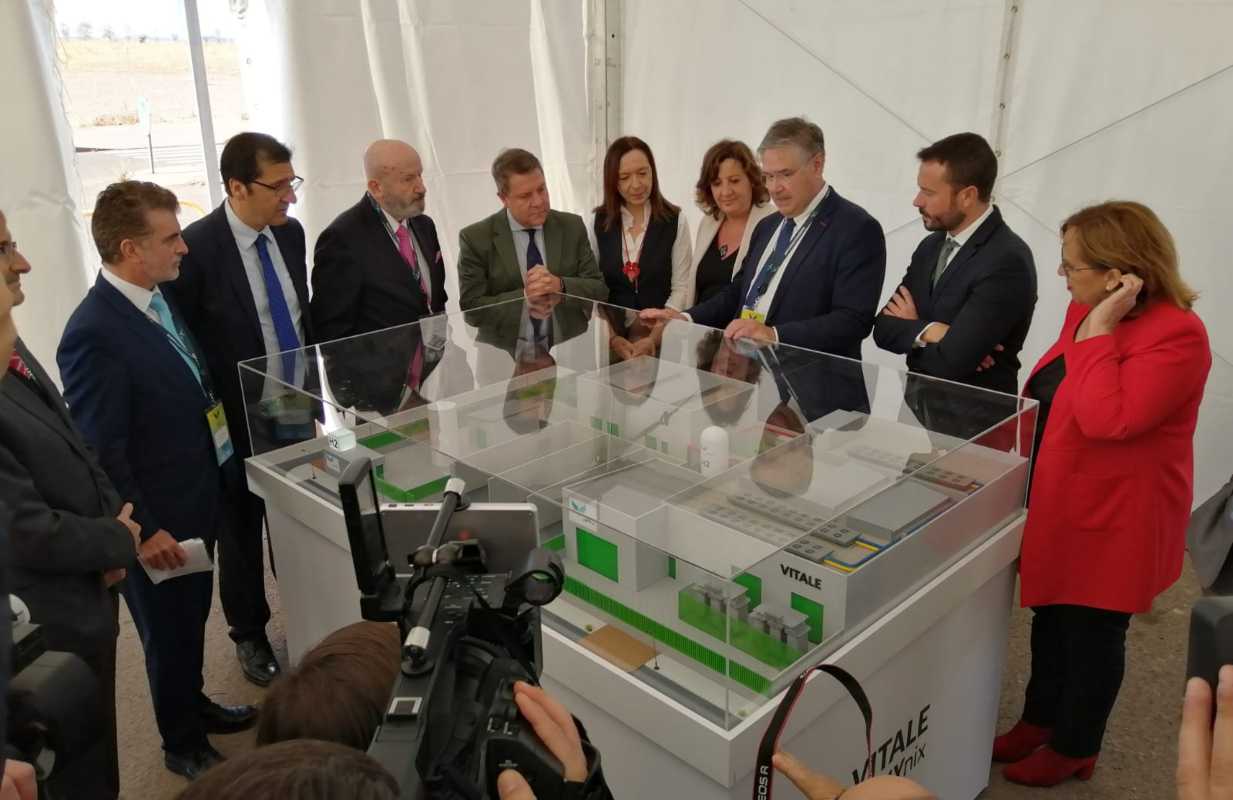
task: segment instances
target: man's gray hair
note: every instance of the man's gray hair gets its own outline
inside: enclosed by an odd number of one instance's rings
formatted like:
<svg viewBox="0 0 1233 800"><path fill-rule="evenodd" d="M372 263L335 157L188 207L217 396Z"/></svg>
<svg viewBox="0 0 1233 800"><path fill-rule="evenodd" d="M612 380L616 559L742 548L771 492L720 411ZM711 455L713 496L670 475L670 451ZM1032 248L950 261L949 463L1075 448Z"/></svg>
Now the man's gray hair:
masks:
<svg viewBox="0 0 1233 800"><path fill-rule="evenodd" d="M776 121L769 127L757 149L760 156L766 149L797 145L808 157L818 154L825 155L823 131L818 125L802 117L793 117Z"/></svg>

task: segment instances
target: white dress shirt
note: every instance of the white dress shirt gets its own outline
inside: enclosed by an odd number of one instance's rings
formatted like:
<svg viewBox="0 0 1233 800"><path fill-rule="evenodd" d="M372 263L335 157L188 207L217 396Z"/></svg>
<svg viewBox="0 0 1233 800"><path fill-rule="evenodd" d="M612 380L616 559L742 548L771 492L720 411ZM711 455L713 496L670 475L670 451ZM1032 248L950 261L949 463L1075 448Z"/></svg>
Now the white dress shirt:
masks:
<svg viewBox="0 0 1233 800"><path fill-rule="evenodd" d="M394 235L390 238L397 252L398 246L396 236L397 229L401 226L406 226L415 255L417 266L422 277L427 294L427 298L431 304L433 288L430 269L414 231L409 225L409 219L402 221L397 220L378 204L385 219L389 226L387 230ZM401 252L398 253L401 259Z"/></svg>
<svg viewBox="0 0 1233 800"><path fill-rule="evenodd" d="M677 311L685 308L690 295L692 272L692 246L688 222L684 214L679 212L676 232L671 251L671 271L670 294L665 305ZM634 222L632 213L622 204L620 211L621 215L621 231L624 242L624 249L631 259L640 254L642 245L649 222L650 206L645 207L642 229L636 235L633 231ZM594 212L587 228L588 239L598 262L600 257L598 243L595 234L596 220L599 212Z"/></svg>
<svg viewBox="0 0 1233 800"><path fill-rule="evenodd" d="M231 207L227 199L224 203L226 216L238 248L249 284L260 325L266 354L275 354L283 350L279 343L272 318L263 272L256 245L257 238L261 233L267 236L267 250L279 282L301 345L305 342L302 317L297 294L276 239L268 225L260 231L254 230L241 220Z"/></svg>
<svg viewBox="0 0 1233 800"><path fill-rule="evenodd" d="M144 315L162 329L162 324L156 312L150 307L152 299L155 293L161 293L157 285L153 290L149 290L135 284L131 283L115 274L107 265L103 265L101 272L102 277L136 307Z"/></svg>

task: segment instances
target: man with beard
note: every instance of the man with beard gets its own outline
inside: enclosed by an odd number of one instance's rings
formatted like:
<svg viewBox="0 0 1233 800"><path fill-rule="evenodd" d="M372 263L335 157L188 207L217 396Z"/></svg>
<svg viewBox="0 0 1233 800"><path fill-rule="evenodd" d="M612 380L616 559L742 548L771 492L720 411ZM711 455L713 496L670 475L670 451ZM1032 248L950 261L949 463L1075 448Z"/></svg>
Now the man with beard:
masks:
<svg viewBox="0 0 1233 800"><path fill-rule="evenodd" d="M443 258L433 220L424 213L426 192L420 156L409 143L385 138L371 143L363 157L368 190L356 204L343 212L319 235L314 252L312 315L318 339L326 341L409 323L443 311L447 299Z"/></svg>
<svg viewBox="0 0 1233 800"><path fill-rule="evenodd" d="M990 198L997 173L997 158L987 142L975 133L958 133L945 138L919 151L918 193L914 201L929 234L917 247L900 286L875 320L874 339L880 348L907 355L907 368L913 372L1009 393L1017 393L1018 356L1029 328L1037 296L1033 257L1026 243L1008 227ZM909 405L922 417L909 389Z"/></svg>

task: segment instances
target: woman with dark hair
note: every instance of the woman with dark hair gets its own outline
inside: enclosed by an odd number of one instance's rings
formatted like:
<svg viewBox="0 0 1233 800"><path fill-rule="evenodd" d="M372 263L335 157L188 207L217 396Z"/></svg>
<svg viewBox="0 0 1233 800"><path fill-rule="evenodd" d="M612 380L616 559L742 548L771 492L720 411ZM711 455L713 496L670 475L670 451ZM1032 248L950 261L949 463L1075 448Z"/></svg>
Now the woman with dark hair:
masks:
<svg viewBox="0 0 1233 800"><path fill-rule="evenodd" d="M638 310L668 307L678 310L687 307L691 258L688 224L679 208L665 200L660 190L654 158L649 146L638 137L626 136L611 142L604 161L604 195L602 204L595 208L590 233L599 265L609 288L608 303Z"/></svg>
<svg viewBox="0 0 1233 800"><path fill-rule="evenodd" d="M753 154L743 142L725 139L711 146L704 155L700 175L695 188L695 200L705 215L699 227L695 245L689 296L684 307L691 307L722 291L740 271L754 229L760 220L775 210L763 181L762 171Z"/></svg>
<svg viewBox="0 0 1233 800"><path fill-rule="evenodd" d="M1034 469L1020 561L1020 590L1022 606L1032 608L1031 671L1021 721L993 742L993 760L1011 762L1003 771L1008 781L1050 787L1072 776L1090 778L1124 674L1126 633L1132 614L1149 611L1154 598L1179 578L1193 490L1193 438L1211 358L1205 326L1191 309L1196 295L1180 277L1173 239L1152 210L1134 202L1108 202L1080 210L1062 224L1062 258L1058 271L1072 297L1058 341L1045 353L1030 376L1024 393L1040 401Z"/></svg>

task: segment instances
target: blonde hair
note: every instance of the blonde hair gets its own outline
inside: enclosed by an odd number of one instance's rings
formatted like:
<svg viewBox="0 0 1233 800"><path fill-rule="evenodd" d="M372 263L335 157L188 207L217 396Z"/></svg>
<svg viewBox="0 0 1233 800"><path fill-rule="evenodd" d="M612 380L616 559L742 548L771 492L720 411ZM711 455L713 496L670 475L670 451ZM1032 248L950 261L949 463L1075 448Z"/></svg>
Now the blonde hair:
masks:
<svg viewBox="0 0 1233 800"><path fill-rule="evenodd" d="M1198 295L1180 276L1176 248L1172 236L1154 212L1142 204L1131 201L1109 201L1079 210L1065 220L1061 228L1063 233L1072 229L1084 262L1103 269L1114 269L1135 275L1143 279L1146 300L1166 299L1185 311L1191 309Z"/></svg>

